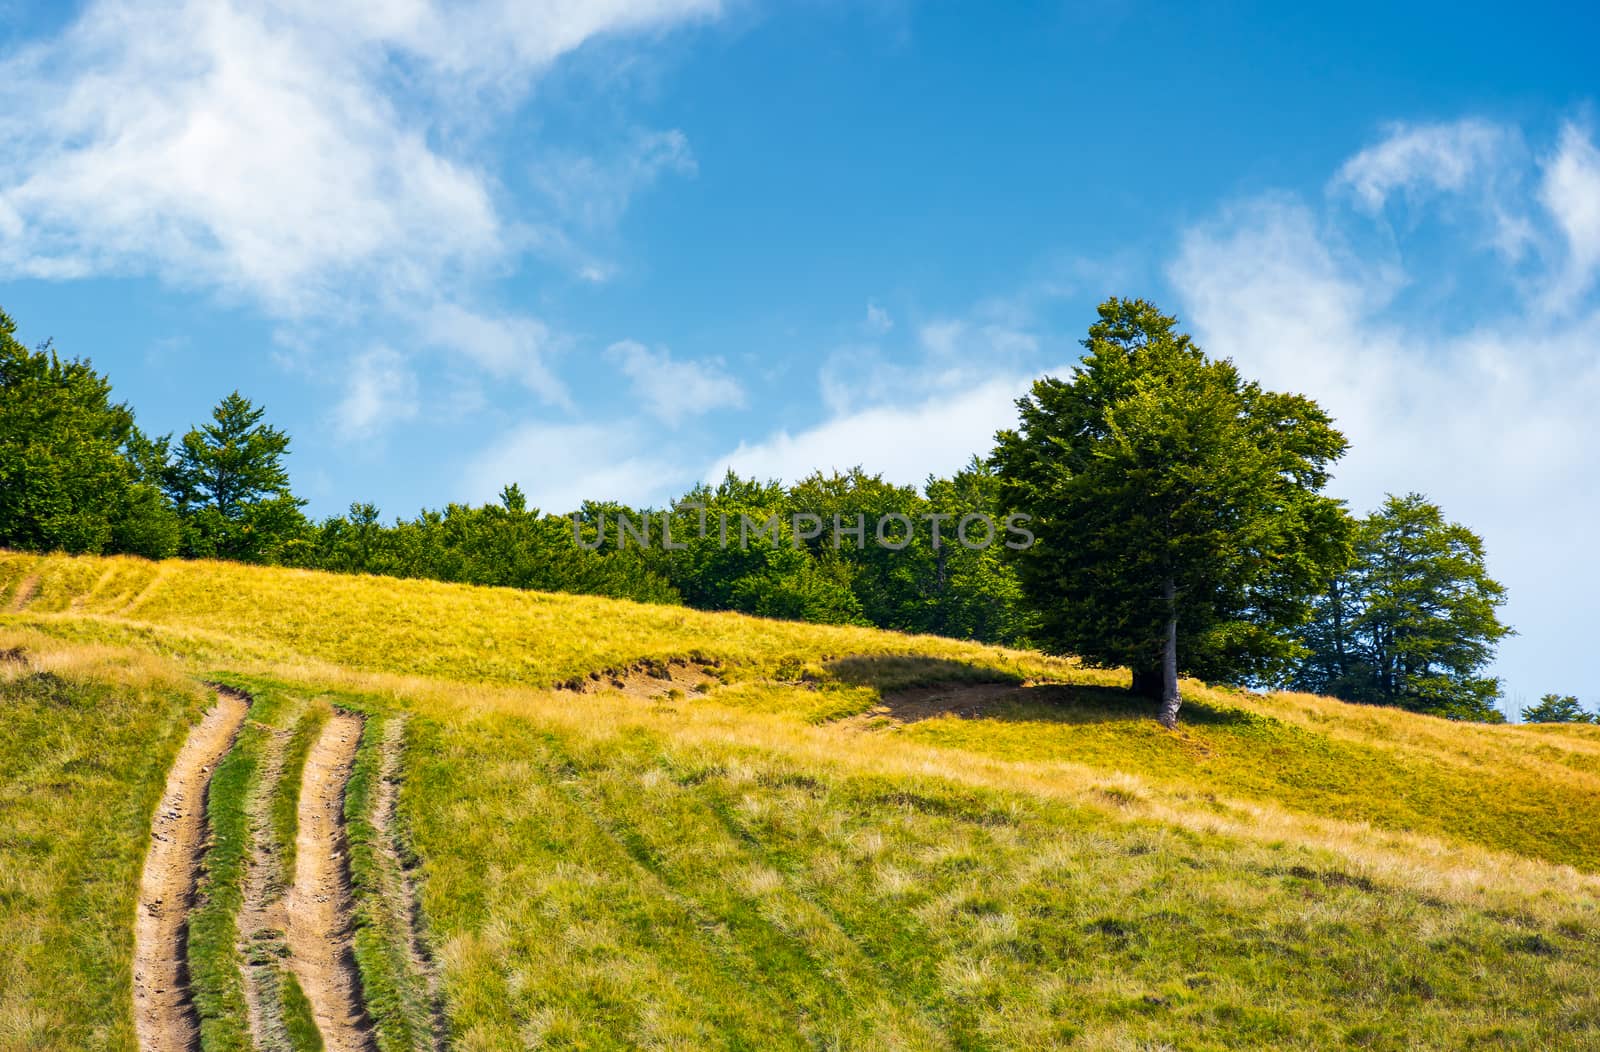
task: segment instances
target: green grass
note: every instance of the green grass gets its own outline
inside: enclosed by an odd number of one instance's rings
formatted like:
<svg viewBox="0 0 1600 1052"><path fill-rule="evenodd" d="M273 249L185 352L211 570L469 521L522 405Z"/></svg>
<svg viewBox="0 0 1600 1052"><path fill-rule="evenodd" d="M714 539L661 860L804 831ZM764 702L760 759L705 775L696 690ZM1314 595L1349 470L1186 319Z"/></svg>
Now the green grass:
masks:
<svg viewBox="0 0 1600 1052"><path fill-rule="evenodd" d="M1309 814L1334 815L1387 828L1440 836L1593 871L1600 867L1600 808L1593 807L1600 781L1588 776L1554 777L1541 765L1509 764L1500 756L1421 754L1382 740L1360 741L1329 735L1229 701L1224 694L1186 705L1182 736L1167 734L1121 692L1042 687L1039 700L1010 702L990 708L983 719L941 718L883 730L910 741L1025 762L1058 761L1121 770L1202 792L1268 801Z"/></svg>
<svg viewBox="0 0 1600 1052"><path fill-rule="evenodd" d="M385 1050L419 1046L431 1023L427 989L407 955L410 922L391 846L414 870L453 1048L1336 1048L1588 1048L1600 1024L1600 728L1475 727L1300 695L1258 696L1186 684L1182 728L1169 734L1115 687L1126 677L1055 658L924 637L773 622L588 598L240 567L1 556L0 649L20 641L39 667L0 669L6 718L0 721L0 1047L128 1047L128 917L164 769L205 700L194 680L227 679L282 707L272 725L291 728L285 770L297 772L331 703L368 716L345 804L357 905L357 962ZM711 689L655 698L551 688L573 676L687 656L717 670ZM373 823L383 727L404 716L407 744L392 845ZM271 836L293 844L297 779L286 774L270 801ZM303 996L280 971L285 1025L301 1048L315 1035ZM217 771L213 805L222 819L239 780L237 753ZM231 832L221 820L211 871L225 884ZM972 687L983 703L944 715L938 697ZM67 1006L57 992L82 986L103 998Z"/></svg>
<svg viewBox="0 0 1600 1052"><path fill-rule="evenodd" d="M133 1046L131 990L132 923L152 814L162 793L167 771L190 726L208 703L208 693L134 655L79 670L54 662L45 670L18 660L0 661L0 1049L125 1049ZM0 629L0 651L22 646L26 662L48 657L49 641Z"/></svg>
<svg viewBox="0 0 1600 1052"><path fill-rule="evenodd" d="M553 733L512 717L419 723L413 773L419 851L429 860L426 906L444 946L458 1047L498 1049L526 1039L548 1047L813 1047L841 1041L853 1048L1036 1047L1076 1038L1094 1046L1412 1048L1502 1042L1577 1048L1600 1014L1593 978L1600 953L1584 906L1536 919L1465 907L1355 874L1339 856L1289 845L1270 847L1143 822L1108 821L1099 812L1024 795L955 786L938 777L870 776L821 764L792 765L758 748L683 746L655 733Z"/></svg>

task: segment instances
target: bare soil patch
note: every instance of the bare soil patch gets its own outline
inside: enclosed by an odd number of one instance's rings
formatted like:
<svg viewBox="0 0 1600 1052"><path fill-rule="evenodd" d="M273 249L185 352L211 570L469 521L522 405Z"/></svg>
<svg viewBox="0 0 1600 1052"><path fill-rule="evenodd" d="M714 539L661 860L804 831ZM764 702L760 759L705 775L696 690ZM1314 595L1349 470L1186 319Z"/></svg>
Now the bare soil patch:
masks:
<svg viewBox="0 0 1600 1052"><path fill-rule="evenodd" d="M198 1040L198 1024L190 998L186 948L188 913L193 904L195 888L206 839L205 800L213 770L230 749L248 710L248 698L237 692L218 690L216 703L189 734L174 763L152 824L151 845L142 875L135 924L133 983L135 1026L140 1048L150 1052L188 1052Z"/></svg>
<svg viewBox="0 0 1600 1052"><path fill-rule="evenodd" d="M41 584L39 575L30 575L21 581L11 599L9 606L9 612L18 612L23 610L36 595Z"/></svg>
<svg viewBox="0 0 1600 1052"><path fill-rule="evenodd" d="M352 922L347 847L343 816L345 792L364 725L362 718L342 711L329 720L306 758L299 800L294 883L285 898L290 966L312 1007L313 1015L328 1052L368 1052L376 1048L370 1019L365 1010L352 950Z"/></svg>
<svg viewBox="0 0 1600 1052"><path fill-rule="evenodd" d="M708 692L718 682L717 667L714 663L675 658L667 661L644 660L623 669L606 669L593 672L586 678L577 678L561 684L562 688L583 693L614 691L643 700L659 700L669 696L674 689L685 695Z"/></svg>

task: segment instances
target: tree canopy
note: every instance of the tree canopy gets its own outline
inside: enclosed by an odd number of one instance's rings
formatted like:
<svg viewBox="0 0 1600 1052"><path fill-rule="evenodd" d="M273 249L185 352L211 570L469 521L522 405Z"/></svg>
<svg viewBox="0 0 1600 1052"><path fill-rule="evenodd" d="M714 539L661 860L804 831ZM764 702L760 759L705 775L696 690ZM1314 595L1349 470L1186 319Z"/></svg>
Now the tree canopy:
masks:
<svg viewBox="0 0 1600 1052"><path fill-rule="evenodd" d="M1176 722L1179 673L1234 680L1277 675L1303 653L1290 632L1310 614L1310 602L1348 558L1348 528L1340 504L1321 494L1330 464L1344 453L1347 443L1318 405L1304 396L1271 392L1243 379L1230 361L1209 359L1170 317L1145 300L1109 299L1083 342L1088 352L1069 380L1042 378L1019 403L1020 427L1000 432L994 458L1007 504L1032 515L1037 544L1016 554L1022 587L1039 618L1038 641L1099 665L1131 667L1136 691L1159 698L1162 722Z"/></svg>
<svg viewBox="0 0 1600 1052"><path fill-rule="evenodd" d="M62 358L47 346L32 352L15 340L13 319L0 311L0 546L36 550L62 550L79 553L124 552L160 558L177 550L177 519L164 504L154 478L147 475L153 450L160 448L139 431L128 406L110 401L111 384L85 361Z"/></svg>

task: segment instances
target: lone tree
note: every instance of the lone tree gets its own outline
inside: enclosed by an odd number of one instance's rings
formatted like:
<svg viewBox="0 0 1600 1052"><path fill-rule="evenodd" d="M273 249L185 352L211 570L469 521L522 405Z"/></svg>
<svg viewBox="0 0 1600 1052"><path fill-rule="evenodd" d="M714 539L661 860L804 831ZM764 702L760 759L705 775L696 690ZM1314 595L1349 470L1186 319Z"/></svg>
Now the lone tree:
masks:
<svg viewBox="0 0 1600 1052"><path fill-rule="evenodd" d="M1496 721L1503 719L1493 704L1501 692L1498 679L1480 674L1511 629L1500 622L1496 612L1506 599L1505 587L1488 576L1482 539L1465 526L1447 521L1438 505L1415 493L1402 497L1389 496L1383 507L1358 524L1353 564L1333 580L1305 634L1312 653L1296 677L1296 686L1353 701L1397 706L1454 718Z"/></svg>
<svg viewBox="0 0 1600 1052"><path fill-rule="evenodd" d="M1521 709L1521 720L1526 723L1591 723L1600 722L1600 718L1584 709L1579 702L1576 696L1550 693L1542 696L1538 704Z"/></svg>
<svg viewBox="0 0 1600 1052"><path fill-rule="evenodd" d="M1084 345L1088 352L1069 380L1042 378L1019 403L1020 427L1000 433L994 457L1008 506L1031 515L1036 544L1016 556L1024 592L1039 614L1037 637L1046 646L1098 665L1131 667L1135 692L1159 701L1159 720L1169 728L1177 724L1179 674L1242 681L1279 675L1303 653L1292 631L1310 615L1310 603L1348 559L1348 521L1339 503L1319 493L1347 442L1316 403L1302 396L1269 392L1242 379L1230 360L1210 360L1168 316L1146 301L1112 298L1101 305Z"/></svg>
<svg viewBox="0 0 1600 1052"><path fill-rule="evenodd" d="M288 475L282 461L289 448L289 435L261 422L265 412L235 391L214 408L211 422L184 435L174 464L167 472L167 489L186 522L188 554L255 561L269 557L278 545L304 530L305 520L299 509L305 503L290 492Z"/></svg>

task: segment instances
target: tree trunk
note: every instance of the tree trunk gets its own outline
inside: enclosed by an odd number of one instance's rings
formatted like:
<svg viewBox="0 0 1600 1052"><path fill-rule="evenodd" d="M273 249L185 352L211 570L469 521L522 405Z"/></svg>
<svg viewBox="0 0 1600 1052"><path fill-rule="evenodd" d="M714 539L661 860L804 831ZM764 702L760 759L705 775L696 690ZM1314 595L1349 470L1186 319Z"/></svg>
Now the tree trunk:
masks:
<svg viewBox="0 0 1600 1052"><path fill-rule="evenodd" d="M1173 580L1169 579L1165 582L1164 594L1168 615L1161 671L1159 722L1169 729L1175 729L1181 701L1178 686L1177 643L1177 616L1175 586Z"/></svg>
<svg viewBox="0 0 1600 1052"><path fill-rule="evenodd" d="M1154 701L1161 699L1163 676L1159 662L1147 667L1137 667L1132 670L1132 692L1136 695Z"/></svg>

